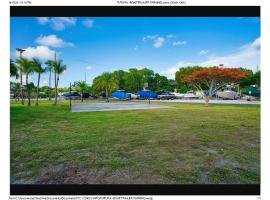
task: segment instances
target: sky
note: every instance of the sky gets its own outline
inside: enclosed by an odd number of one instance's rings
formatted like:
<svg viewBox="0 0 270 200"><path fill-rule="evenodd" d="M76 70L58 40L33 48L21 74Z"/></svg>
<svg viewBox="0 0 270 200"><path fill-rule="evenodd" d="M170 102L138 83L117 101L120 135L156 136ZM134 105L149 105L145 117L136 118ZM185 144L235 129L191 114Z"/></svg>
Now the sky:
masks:
<svg viewBox="0 0 270 200"><path fill-rule="evenodd" d="M15 49L19 47L25 49L23 56L29 58L39 58L44 62L49 59L53 59L55 51L58 59L63 60L63 63L67 65L67 69L60 77L59 87L67 87L72 82L86 79L87 83L91 84L93 79L104 72L110 72L120 69L127 70L130 68L142 68L146 67L153 70L158 73L174 79L174 74L179 68L191 65L214 66L223 64L227 67L244 67L256 71L257 65L260 70L260 18L254 17L86 17L10 17L10 44L11 58L16 60L20 54ZM48 85L48 74L42 74L40 86ZM30 80L36 84L37 78L37 74L30 75Z"/></svg>

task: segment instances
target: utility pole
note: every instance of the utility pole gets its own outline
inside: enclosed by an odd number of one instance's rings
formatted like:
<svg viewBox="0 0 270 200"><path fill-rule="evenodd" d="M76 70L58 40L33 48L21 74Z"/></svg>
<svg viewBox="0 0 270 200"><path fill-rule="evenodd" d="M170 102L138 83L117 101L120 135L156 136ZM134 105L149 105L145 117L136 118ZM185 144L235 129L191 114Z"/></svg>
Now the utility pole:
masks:
<svg viewBox="0 0 270 200"><path fill-rule="evenodd" d="M22 75L22 71L20 68L20 84L21 92L20 97L21 95L21 102L23 106L24 104L24 99L23 86ZM20 58L22 58L22 54L25 50L20 48L16 48L16 50L20 52Z"/></svg>

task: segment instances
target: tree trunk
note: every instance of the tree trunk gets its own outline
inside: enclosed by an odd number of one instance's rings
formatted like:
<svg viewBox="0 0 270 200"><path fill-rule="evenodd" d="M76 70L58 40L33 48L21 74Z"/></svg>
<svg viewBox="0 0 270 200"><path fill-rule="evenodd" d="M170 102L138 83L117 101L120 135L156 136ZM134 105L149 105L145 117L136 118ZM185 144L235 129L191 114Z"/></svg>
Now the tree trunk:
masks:
<svg viewBox="0 0 270 200"><path fill-rule="evenodd" d="M37 91L36 102L36 104L34 105L38 106L39 90L40 76L40 72L38 75Z"/></svg>
<svg viewBox="0 0 270 200"><path fill-rule="evenodd" d="M210 97L211 96L206 96L205 99L205 106L208 106L209 105Z"/></svg>
<svg viewBox="0 0 270 200"><path fill-rule="evenodd" d="M214 84L214 80L212 80L210 85L209 92L208 96L205 97L205 105L208 106L209 104L209 102L213 94L212 95Z"/></svg>
<svg viewBox="0 0 270 200"><path fill-rule="evenodd" d="M24 99L23 96L24 98L23 89L23 85L22 76L22 72L20 69L20 91L21 89L20 93L21 101L22 105L24 105Z"/></svg>
<svg viewBox="0 0 270 200"><path fill-rule="evenodd" d="M106 87L106 94L107 102L109 102L108 93L108 89Z"/></svg>
<svg viewBox="0 0 270 200"><path fill-rule="evenodd" d="M49 74L49 101L51 101L51 69L50 67Z"/></svg>
<svg viewBox="0 0 270 200"><path fill-rule="evenodd" d="M81 102L83 102L83 92L81 92Z"/></svg>
<svg viewBox="0 0 270 200"><path fill-rule="evenodd" d="M55 71L55 100L54 105L58 104L57 103L57 75Z"/></svg>
<svg viewBox="0 0 270 200"><path fill-rule="evenodd" d="M30 91L28 83L28 74L26 74L26 83L28 98L28 106L31 106Z"/></svg>

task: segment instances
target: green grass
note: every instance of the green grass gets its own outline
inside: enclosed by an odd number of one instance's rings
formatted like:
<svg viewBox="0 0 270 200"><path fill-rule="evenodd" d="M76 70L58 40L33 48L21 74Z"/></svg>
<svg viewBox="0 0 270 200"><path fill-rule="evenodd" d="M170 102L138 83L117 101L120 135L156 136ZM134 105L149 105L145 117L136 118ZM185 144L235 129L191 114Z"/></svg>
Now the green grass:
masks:
<svg viewBox="0 0 270 200"><path fill-rule="evenodd" d="M19 181L36 180L44 175L44 171L60 164L78 166L79 170L93 173L102 170L106 172L103 178L112 174L116 178L108 182L117 182L117 173L124 174L127 181L131 183L260 183L260 106L233 106L211 105L207 107L200 105L162 103L173 107L168 109L116 111L100 112L76 113L69 112L69 103L64 103L54 106L47 102L41 102L40 106L33 106L29 107L11 103L11 133L10 137L11 147L11 182Z"/></svg>

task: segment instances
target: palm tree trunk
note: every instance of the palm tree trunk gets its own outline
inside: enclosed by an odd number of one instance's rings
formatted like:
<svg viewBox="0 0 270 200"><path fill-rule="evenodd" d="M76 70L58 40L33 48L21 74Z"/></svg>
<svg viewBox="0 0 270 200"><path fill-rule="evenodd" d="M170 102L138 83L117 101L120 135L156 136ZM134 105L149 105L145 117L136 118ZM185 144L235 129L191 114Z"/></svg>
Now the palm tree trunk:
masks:
<svg viewBox="0 0 270 200"><path fill-rule="evenodd" d="M57 103L57 74L55 71L55 100L54 105L58 104Z"/></svg>
<svg viewBox="0 0 270 200"><path fill-rule="evenodd" d="M23 87L22 75L22 71L20 69L20 89L21 89L20 93L21 101L22 105L24 105L24 100Z"/></svg>
<svg viewBox="0 0 270 200"><path fill-rule="evenodd" d="M36 106L38 106L39 90L40 76L40 72L38 75L37 91L36 102Z"/></svg>
<svg viewBox="0 0 270 200"><path fill-rule="evenodd" d="M81 92L81 102L83 102L83 92Z"/></svg>
<svg viewBox="0 0 270 200"><path fill-rule="evenodd" d="M28 98L28 106L32 105L31 104L30 93L30 91L28 83L28 74L26 74L26 83Z"/></svg>
<svg viewBox="0 0 270 200"><path fill-rule="evenodd" d="M106 86L106 94L107 102L109 102L108 94L108 90Z"/></svg>
<svg viewBox="0 0 270 200"><path fill-rule="evenodd" d="M51 101L51 69L50 67L49 74L49 101Z"/></svg>

